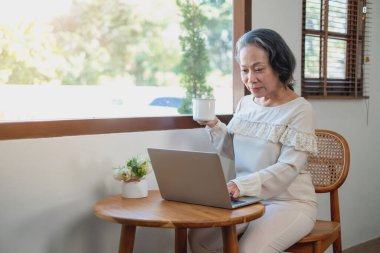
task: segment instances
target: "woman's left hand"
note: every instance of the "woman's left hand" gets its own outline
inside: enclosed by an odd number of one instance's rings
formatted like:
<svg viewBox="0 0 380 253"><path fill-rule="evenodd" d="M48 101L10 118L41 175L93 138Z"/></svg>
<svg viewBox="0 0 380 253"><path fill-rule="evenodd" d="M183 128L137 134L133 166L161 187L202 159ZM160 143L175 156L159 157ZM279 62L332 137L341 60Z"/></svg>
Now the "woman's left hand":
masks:
<svg viewBox="0 0 380 253"><path fill-rule="evenodd" d="M231 197L234 198L238 198L240 195L240 191L236 184L234 182L230 181L227 184L228 191Z"/></svg>

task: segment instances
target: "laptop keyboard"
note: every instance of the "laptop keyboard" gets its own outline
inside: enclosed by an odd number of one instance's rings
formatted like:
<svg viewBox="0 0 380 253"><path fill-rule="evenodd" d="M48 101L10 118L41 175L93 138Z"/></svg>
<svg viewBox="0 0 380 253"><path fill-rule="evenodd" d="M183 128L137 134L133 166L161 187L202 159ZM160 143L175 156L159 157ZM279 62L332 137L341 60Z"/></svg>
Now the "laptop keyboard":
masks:
<svg viewBox="0 0 380 253"><path fill-rule="evenodd" d="M241 204L246 202L247 201L235 200L231 199L231 201L232 205Z"/></svg>

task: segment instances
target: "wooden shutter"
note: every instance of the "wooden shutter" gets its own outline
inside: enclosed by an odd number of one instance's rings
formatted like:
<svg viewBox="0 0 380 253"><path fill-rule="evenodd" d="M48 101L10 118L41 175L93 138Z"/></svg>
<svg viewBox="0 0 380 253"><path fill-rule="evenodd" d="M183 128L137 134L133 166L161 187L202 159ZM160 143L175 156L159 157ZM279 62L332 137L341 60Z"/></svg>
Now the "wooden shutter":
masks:
<svg viewBox="0 0 380 253"><path fill-rule="evenodd" d="M363 63L370 58L365 54L366 29L366 21L369 10L368 1L364 0L303 0L303 17L302 69L302 96L309 98L360 98L366 96L364 81Z"/></svg>

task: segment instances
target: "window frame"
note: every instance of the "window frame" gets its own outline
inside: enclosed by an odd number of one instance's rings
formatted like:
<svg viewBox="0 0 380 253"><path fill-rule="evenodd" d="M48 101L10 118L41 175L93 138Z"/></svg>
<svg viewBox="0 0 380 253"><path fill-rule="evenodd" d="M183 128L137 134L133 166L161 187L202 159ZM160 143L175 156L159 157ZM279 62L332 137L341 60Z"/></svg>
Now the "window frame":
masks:
<svg viewBox="0 0 380 253"><path fill-rule="evenodd" d="M193 121L192 116L158 117L113 118L82 119L70 120L29 121L21 122L4 122L0 123L0 140L25 139L43 138L69 136L120 133L133 132L166 130L195 128L200 127L197 123ZM251 29L252 11L252 5L251 0L233 0L233 46L240 36ZM237 104L240 99L245 93L244 87L241 83L239 66L233 58L233 95L233 110L235 110ZM224 122L228 122L233 116L229 115L218 115L219 119Z"/></svg>
<svg viewBox="0 0 380 253"><path fill-rule="evenodd" d="M306 29L306 4L307 0L303 0L303 14L302 21L303 25L302 30L302 49L301 72L301 81L302 85L301 90L301 95L308 99L365 99L369 98L365 93L364 75L363 71L365 46L365 21L360 22L358 28L351 34L343 34L329 31L325 28L318 30ZM346 70L346 79L341 79L327 78L327 47L321 45L320 52L320 78L305 78L305 39L307 35L319 36L322 44L328 45L327 41L331 38L336 38L345 40L347 43L345 68ZM349 16L347 17L348 25L348 30L354 30L349 27L355 26L354 22L356 14L359 19L359 11L363 5L362 0L348 0L348 6L352 6L357 5L357 10L349 12ZM313 96L312 91L304 91L314 85L318 89L322 89L322 94L314 95ZM334 96L334 90L327 91L328 85L338 85L340 90ZM361 47L354 47L355 44L352 38L360 38L359 40ZM328 11L328 0L322 0L321 5ZM353 53L354 50L359 50L361 55L358 60ZM326 22L328 13L327 15L321 14L321 22ZM347 90L354 89L354 91L345 91L341 88L345 86ZM322 25L326 27L330 26L327 20L327 25ZM353 70L353 65L357 66ZM349 92L349 95L344 94Z"/></svg>

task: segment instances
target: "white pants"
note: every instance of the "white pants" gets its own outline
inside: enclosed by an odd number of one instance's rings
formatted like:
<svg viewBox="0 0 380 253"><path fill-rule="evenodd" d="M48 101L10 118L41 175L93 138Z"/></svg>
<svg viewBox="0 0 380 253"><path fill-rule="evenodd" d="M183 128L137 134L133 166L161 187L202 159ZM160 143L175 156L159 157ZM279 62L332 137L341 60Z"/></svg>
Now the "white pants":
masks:
<svg viewBox="0 0 380 253"><path fill-rule="evenodd" d="M275 253L282 252L295 243L310 232L314 225L316 217L316 207L309 204L304 203L281 201L272 201L265 203L265 212L263 216L251 222L237 225L237 234L241 236L239 243L239 253ZM223 253L223 246L221 228L202 228L200 229L191 229L189 232L189 242L192 253Z"/></svg>

